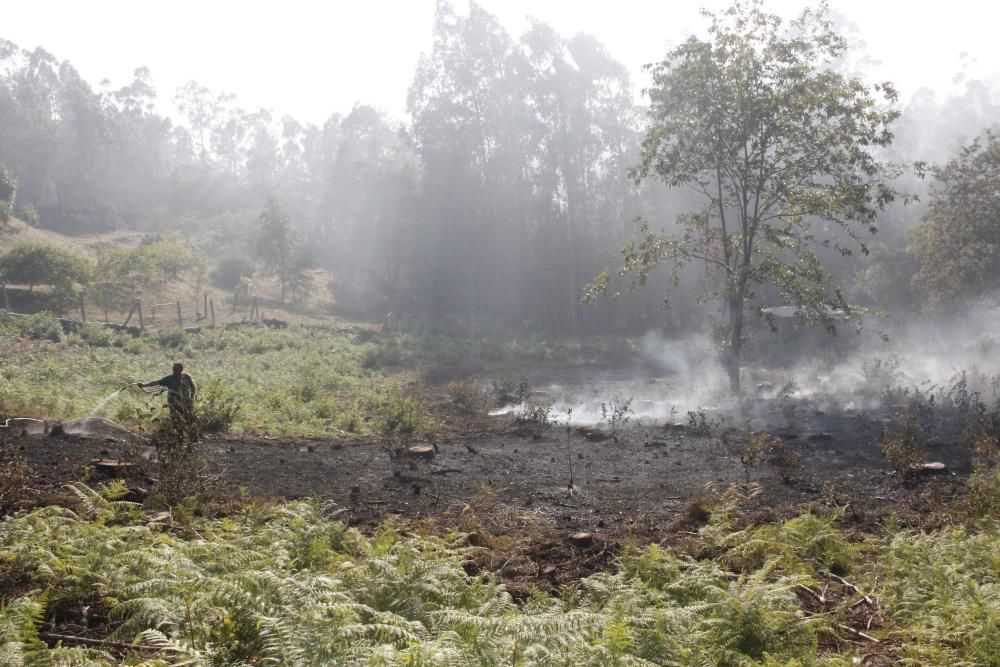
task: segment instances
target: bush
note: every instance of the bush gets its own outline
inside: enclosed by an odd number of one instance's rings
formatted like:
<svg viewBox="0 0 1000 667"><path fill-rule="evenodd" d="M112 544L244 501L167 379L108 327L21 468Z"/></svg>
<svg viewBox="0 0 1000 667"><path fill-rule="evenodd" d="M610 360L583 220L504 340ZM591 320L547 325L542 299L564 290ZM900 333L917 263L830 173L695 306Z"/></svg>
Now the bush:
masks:
<svg viewBox="0 0 1000 667"><path fill-rule="evenodd" d="M58 343L64 333L61 324L50 312L44 311L21 317L14 317L8 316L8 321L14 325L16 331L22 336L38 340L46 340Z"/></svg>
<svg viewBox="0 0 1000 667"><path fill-rule="evenodd" d="M39 223L40 219L38 212L35 206L29 204L18 209L17 213L17 217L32 227L37 227Z"/></svg>
<svg viewBox="0 0 1000 667"><path fill-rule="evenodd" d="M11 218L11 209L10 204L4 201L0 201L0 230L4 229L9 222Z"/></svg>
<svg viewBox="0 0 1000 667"><path fill-rule="evenodd" d="M236 393L231 391L219 378L211 381L199 389L196 413L202 432L209 433L218 433L230 431L241 409Z"/></svg>
<svg viewBox="0 0 1000 667"><path fill-rule="evenodd" d="M254 275L254 267L252 262L248 258L237 256L226 256L221 259L216 266L212 274L212 280L214 285L229 290L235 290L240 284L241 279L245 277L250 278Z"/></svg>
<svg viewBox="0 0 1000 667"><path fill-rule="evenodd" d="M15 201L18 183L15 174L11 171L5 168L0 167L0 201L7 204L12 207Z"/></svg>
<svg viewBox="0 0 1000 667"><path fill-rule="evenodd" d="M446 387L446 392L451 402L460 413L480 417L485 416L490 405L490 398L480 385L472 380L465 379L451 382Z"/></svg>
<svg viewBox="0 0 1000 667"><path fill-rule="evenodd" d="M49 244L26 241L21 241L0 258L0 280L8 283L27 284L31 290L36 285L51 285L57 296L67 297L74 295L75 284L86 284L90 274L90 264L88 260L65 249Z"/></svg>
<svg viewBox="0 0 1000 667"><path fill-rule="evenodd" d="M383 435L403 435L419 432L423 428L426 418L426 410L418 397L404 393L398 385L392 385L378 400L375 407L376 411L375 421L377 432Z"/></svg>
<svg viewBox="0 0 1000 667"><path fill-rule="evenodd" d="M176 327L170 327L158 331L157 336L159 344L163 348L179 349L184 346L186 339L186 334L183 329Z"/></svg>

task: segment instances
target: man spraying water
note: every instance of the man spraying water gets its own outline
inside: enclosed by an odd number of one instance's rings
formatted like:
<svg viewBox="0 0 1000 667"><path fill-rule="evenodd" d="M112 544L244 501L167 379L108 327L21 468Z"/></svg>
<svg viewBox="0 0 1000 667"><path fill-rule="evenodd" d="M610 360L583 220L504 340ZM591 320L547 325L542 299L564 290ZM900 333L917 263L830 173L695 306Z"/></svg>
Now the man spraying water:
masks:
<svg viewBox="0 0 1000 667"><path fill-rule="evenodd" d="M167 397L171 418L191 433L192 439L197 439L194 414L194 402L196 391L196 386L191 376L184 372L184 365L178 362L173 365L171 374L155 381L144 383L136 383L137 387L142 388L159 386L167 389Z"/></svg>

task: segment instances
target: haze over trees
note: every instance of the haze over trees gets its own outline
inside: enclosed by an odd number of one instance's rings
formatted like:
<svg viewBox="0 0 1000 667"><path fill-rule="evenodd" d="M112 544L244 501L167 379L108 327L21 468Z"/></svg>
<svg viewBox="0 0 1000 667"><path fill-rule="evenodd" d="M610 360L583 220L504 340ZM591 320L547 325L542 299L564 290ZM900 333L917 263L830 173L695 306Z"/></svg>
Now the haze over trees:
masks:
<svg viewBox="0 0 1000 667"><path fill-rule="evenodd" d="M932 254L905 233L921 219L925 205L888 204L889 188L925 196L930 183L907 172L888 185L884 163L944 162L993 123L1000 95L989 81L968 81L962 97L938 99L926 90L901 107L894 144L886 146L893 106L839 70L847 47L821 12L812 18L814 31L796 42L771 23L722 30L719 15L714 36L680 44L658 67L648 109L641 107L626 68L591 35L566 36L537 21L515 36L474 2L466 14L443 1L437 7L431 50L420 60L409 88L407 118L395 119L362 103L317 125L242 106L236 97L192 82L165 98L155 87L152 72L140 66L125 87L87 83L67 59L0 41L0 163L9 213L45 228L73 234L122 229L161 233L182 228L196 250L212 250L211 274L232 286L271 271L292 300L304 298L304 282L289 281L311 267L326 270L337 302L366 310L547 331L701 329L705 318L696 301L707 291L729 303L728 347L736 358L744 338L763 326L740 318L761 313L756 306L792 304L823 325L824 315L854 303L883 310L890 301L910 307L928 298ZM717 271L691 265L680 271L669 309L661 307L662 287L676 276L667 266L648 274L652 284L631 298L580 305L584 288L633 235L638 217L691 247L696 240L718 255ZM289 255L281 269L257 254L258 218L271 201L286 213L289 230L310 253ZM722 194L707 192L727 221L700 206L696 191L719 165ZM743 166L780 169L785 176L767 180L739 170L739 142L750 150ZM872 255L843 257L833 247L859 249L851 233L867 236L866 226L878 227L879 234L864 241ZM944 224L937 199L919 238L927 239ZM972 286L986 269L970 267L952 277ZM766 16L761 4L735 4L746 17ZM677 123L686 115L699 120L700 133ZM682 139L684 148L670 157L660 149ZM753 295L750 310L732 306ZM748 205L758 201L768 204L754 215ZM813 144L825 148L818 156L803 150ZM170 99L179 114L163 115Z"/></svg>

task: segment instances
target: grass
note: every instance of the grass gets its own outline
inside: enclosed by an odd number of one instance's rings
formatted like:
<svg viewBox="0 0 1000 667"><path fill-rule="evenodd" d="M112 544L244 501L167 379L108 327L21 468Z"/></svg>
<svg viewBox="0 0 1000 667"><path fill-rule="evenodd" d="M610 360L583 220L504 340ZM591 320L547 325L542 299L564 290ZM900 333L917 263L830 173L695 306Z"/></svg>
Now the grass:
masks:
<svg viewBox="0 0 1000 667"><path fill-rule="evenodd" d="M275 434L317 435L330 432L404 434L427 429L430 425L420 394L418 378L427 369L453 368L483 371L514 365L527 366L547 362L569 364L616 359L630 353L627 342L548 342L540 338L508 339L472 334L449 336L420 329L379 332L364 330L341 331L319 326L292 326L283 330L252 327L205 329L199 334L164 328L152 336L133 337L92 325L66 335L56 320L44 313L25 317L0 316L0 413L68 421L89 416L102 399L126 384L156 379L168 373L173 361L181 360L200 386L216 417L221 410L236 431L264 431ZM129 389L110 401L99 414L122 423L144 426L164 401Z"/></svg>
<svg viewBox="0 0 1000 667"><path fill-rule="evenodd" d="M378 409L400 394L400 386L408 386L413 376L400 370L391 374L361 365L374 344L360 341L355 335L319 328L295 327L279 331L261 328L214 329L195 334L166 330L155 337L133 337L93 327L66 336L50 317L0 318L0 412L65 420L87 417L103 398L128 383L153 380L168 374L172 362L180 359L205 392L204 399L239 407L231 423L234 430L261 430L273 433L318 434L336 429L358 433L371 432L376 426ZM104 408L101 414L122 423L142 425L164 401L133 389L124 391Z"/></svg>

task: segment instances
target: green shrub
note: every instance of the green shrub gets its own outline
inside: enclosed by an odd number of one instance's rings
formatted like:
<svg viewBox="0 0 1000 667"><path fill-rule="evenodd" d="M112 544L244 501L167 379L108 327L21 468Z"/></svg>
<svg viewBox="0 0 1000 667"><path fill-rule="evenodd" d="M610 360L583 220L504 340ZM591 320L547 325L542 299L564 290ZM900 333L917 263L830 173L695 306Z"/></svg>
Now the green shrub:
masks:
<svg viewBox="0 0 1000 667"><path fill-rule="evenodd" d="M101 326L93 324L86 324L77 332L81 342L94 347L108 347L119 341L119 337L113 331Z"/></svg>
<svg viewBox="0 0 1000 667"><path fill-rule="evenodd" d="M196 412L201 430L206 433L215 433L228 432L235 423L241 408L237 393L229 389L224 382L218 379L214 379L199 388Z"/></svg>
<svg viewBox="0 0 1000 667"><path fill-rule="evenodd" d="M21 335L29 338L57 342L63 337L64 333L63 329L57 318L47 311L20 317L11 318Z"/></svg>
<svg viewBox="0 0 1000 667"><path fill-rule="evenodd" d="M185 331L178 327L168 327L170 328L160 329L157 333L157 339L161 348L168 349L178 349L183 347L187 340L187 335Z"/></svg>
<svg viewBox="0 0 1000 667"><path fill-rule="evenodd" d="M378 399L375 406L375 420L376 431L383 435L399 435L412 434L420 431L424 426L426 419L426 410L418 397L405 393L398 384L392 384Z"/></svg>
<svg viewBox="0 0 1000 667"><path fill-rule="evenodd" d="M18 209L17 213L17 217L32 227L37 227L40 220L38 212L34 205L29 204Z"/></svg>
<svg viewBox="0 0 1000 667"><path fill-rule="evenodd" d="M473 380L466 379L450 382L446 387L447 394L451 402L459 412L470 416L479 417L485 416L490 406L491 401L489 396L478 383Z"/></svg>
<svg viewBox="0 0 1000 667"><path fill-rule="evenodd" d="M249 259L236 255L227 255L220 260L212 273L212 281L214 285L229 290L235 290L240 284L241 279L245 277L252 278L254 274L254 265Z"/></svg>
<svg viewBox="0 0 1000 667"><path fill-rule="evenodd" d="M26 284L31 290L36 285L50 285L58 297L71 297L75 292L75 284L87 284L91 268L89 260L60 247L44 243L28 241L20 241L4 255L0 257L0 280L7 283Z"/></svg>
<svg viewBox="0 0 1000 667"><path fill-rule="evenodd" d="M16 176L11 170L0 167L0 202L5 203L12 207L16 198L18 183Z"/></svg>

